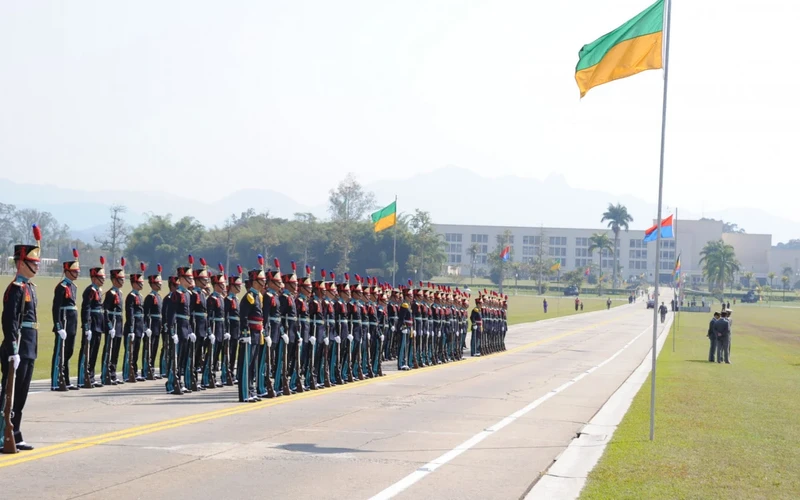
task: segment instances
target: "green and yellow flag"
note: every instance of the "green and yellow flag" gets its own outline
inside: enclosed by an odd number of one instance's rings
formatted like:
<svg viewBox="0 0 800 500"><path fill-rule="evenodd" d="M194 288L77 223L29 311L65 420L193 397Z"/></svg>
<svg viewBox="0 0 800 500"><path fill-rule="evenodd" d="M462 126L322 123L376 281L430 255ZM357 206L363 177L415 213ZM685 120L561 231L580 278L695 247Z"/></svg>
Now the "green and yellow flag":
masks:
<svg viewBox="0 0 800 500"><path fill-rule="evenodd" d="M664 17L664 0L659 0L647 9L618 28L582 48L579 53L579 59L576 69L576 80L582 97L592 88L611 81L631 76L646 70L662 68L662 36Z"/></svg>
<svg viewBox="0 0 800 500"><path fill-rule="evenodd" d="M379 232L385 229L392 227L396 224L396 200L383 209L371 214L371 220L374 226L374 232Z"/></svg>
<svg viewBox="0 0 800 500"><path fill-rule="evenodd" d="M550 270L552 271L556 271L560 270L561 265L560 261L556 261L551 267Z"/></svg>

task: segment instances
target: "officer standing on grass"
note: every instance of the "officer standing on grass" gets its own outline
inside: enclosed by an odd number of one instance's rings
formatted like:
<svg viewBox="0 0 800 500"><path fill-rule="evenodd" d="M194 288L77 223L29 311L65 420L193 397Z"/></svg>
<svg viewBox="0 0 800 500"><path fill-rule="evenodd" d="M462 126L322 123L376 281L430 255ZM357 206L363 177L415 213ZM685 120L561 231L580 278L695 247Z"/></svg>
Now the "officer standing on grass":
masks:
<svg viewBox="0 0 800 500"><path fill-rule="evenodd" d="M715 323L721 318L720 313L715 312L711 320L710 321L707 336L709 338L710 344L708 359L709 362L714 362L717 351L717 339L715 327Z"/></svg>
<svg viewBox="0 0 800 500"><path fill-rule="evenodd" d="M722 363L723 359L726 364L730 364L728 356L728 345L730 338L730 328L727 316L727 311L722 311L720 319L716 321L714 326L717 338L717 362Z"/></svg>

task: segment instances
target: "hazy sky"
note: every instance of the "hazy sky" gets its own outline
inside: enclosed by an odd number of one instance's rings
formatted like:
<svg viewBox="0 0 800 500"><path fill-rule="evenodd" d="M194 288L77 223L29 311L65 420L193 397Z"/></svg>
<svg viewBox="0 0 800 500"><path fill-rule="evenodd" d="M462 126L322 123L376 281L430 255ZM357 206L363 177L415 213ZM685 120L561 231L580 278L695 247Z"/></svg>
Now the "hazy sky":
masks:
<svg viewBox="0 0 800 500"><path fill-rule="evenodd" d="M28 171L32 181L94 190L106 186L161 190L198 198L218 198L248 185L282 189L295 198L322 197L350 170L364 182L402 177L452 164L494 176L507 174L538 178L561 171L572 186L635 194L656 202L663 72L652 71L593 89L581 102L573 76L579 49L650 5L652 0L469 1L465 0L171 1L90 1L2 0L0 8L0 177ZM798 120L796 33L800 4L786 0L678 0L674 1L665 187L665 202L698 212L737 206L758 207L800 222L796 208Z"/></svg>

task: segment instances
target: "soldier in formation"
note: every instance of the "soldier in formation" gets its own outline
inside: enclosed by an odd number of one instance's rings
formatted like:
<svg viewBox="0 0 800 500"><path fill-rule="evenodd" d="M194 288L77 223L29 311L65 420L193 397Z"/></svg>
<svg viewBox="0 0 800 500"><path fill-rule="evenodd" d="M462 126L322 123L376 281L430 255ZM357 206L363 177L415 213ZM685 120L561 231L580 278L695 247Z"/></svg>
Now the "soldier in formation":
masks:
<svg viewBox="0 0 800 500"><path fill-rule="evenodd" d="M471 356L482 356L505 350L507 297L484 290L470 309L470 294L441 285L408 282L407 286L394 287L375 278L344 273L342 280L322 269L318 278L307 265L301 278L294 262L285 274L276 258L270 270L259 255L258 266L245 273L239 265L236 274L227 277L222 264L213 276L203 258L197 268L193 257L168 280L169 292L162 298L162 268L158 264L157 273L145 277L146 265L140 263L140 272L126 277L124 257L111 273L111 287L104 295L105 271L102 257L100 267L90 269L91 284L83 291L80 315L77 310L75 281L79 272L76 251L75 260L63 263L64 278L56 288L54 306L55 344L52 369L54 390L69 390L72 386L66 367L77 335L79 315L82 332L77 386L89 388L165 378L166 392L177 395L235 385L242 403L326 388L384 375L383 363L396 361L398 370L407 370L462 360L468 336ZM102 351L102 381L96 381L94 371L97 358ZM121 379L116 376L120 346L124 351ZM128 277L132 290L123 298L120 290ZM151 289L145 297L141 295L145 280Z"/></svg>

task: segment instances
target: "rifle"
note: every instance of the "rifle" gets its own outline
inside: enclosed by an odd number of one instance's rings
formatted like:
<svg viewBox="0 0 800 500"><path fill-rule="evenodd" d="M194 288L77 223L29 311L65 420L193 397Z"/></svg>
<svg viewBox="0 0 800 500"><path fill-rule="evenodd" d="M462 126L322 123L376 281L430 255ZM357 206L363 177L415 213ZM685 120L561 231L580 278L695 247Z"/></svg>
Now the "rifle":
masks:
<svg viewBox="0 0 800 500"><path fill-rule="evenodd" d="M103 385L111 385L110 374L110 364L111 348L113 341L111 334L112 331L116 332L116 318L109 326L109 332L105 342L102 363L103 363L101 376Z"/></svg>
<svg viewBox="0 0 800 500"><path fill-rule="evenodd" d="M65 341L59 337L58 338L59 347L58 372L57 381L59 390L63 391L67 391L67 386L64 375L64 363ZM62 324L65 331L67 324L66 311L62 308L60 311L63 320Z"/></svg>
<svg viewBox="0 0 800 500"><path fill-rule="evenodd" d="M90 372L88 368L90 356L91 346L91 340L87 339L81 343L84 346L82 355L84 364L84 373L83 388L93 388ZM85 336L85 332L81 334Z"/></svg>
<svg viewBox="0 0 800 500"><path fill-rule="evenodd" d="M128 364L127 369L128 373L127 382L132 383L136 383L136 375L134 355L134 348L135 336L132 340L127 334L125 340L127 343L127 349L126 349L128 356ZM133 333L135 328L135 316L131 320L131 333Z"/></svg>
<svg viewBox="0 0 800 500"><path fill-rule="evenodd" d="M151 361L151 352L152 332L151 328L152 324L152 318L148 318L148 324L145 329L151 331L151 336L144 335L142 341L143 342L142 349L143 350L142 357L143 366L142 367L143 376L148 380L155 380L154 368Z"/></svg>
<svg viewBox="0 0 800 500"><path fill-rule="evenodd" d="M314 319L313 320L309 314L309 321L311 325L309 340L312 338L316 339L311 344L311 351L307 357L308 361L308 370L305 370L306 380L308 383L311 390L317 390L317 377L315 371L316 344L317 324Z"/></svg>
<svg viewBox="0 0 800 500"><path fill-rule="evenodd" d="M6 395L4 407L4 419L5 421L4 432L3 453L10 454L14 454L19 452L16 446L16 442L14 436L14 426L12 421L14 414L13 409L14 399L13 401L15 386L15 369L12 361L9 360L8 375L6 386ZM18 317L17 330L13 335L12 343L12 354L14 350L13 347L17 345L21 337L22 320L24 316L25 304L25 297L23 294L23 304ZM26 288L25 293L28 293Z"/></svg>

